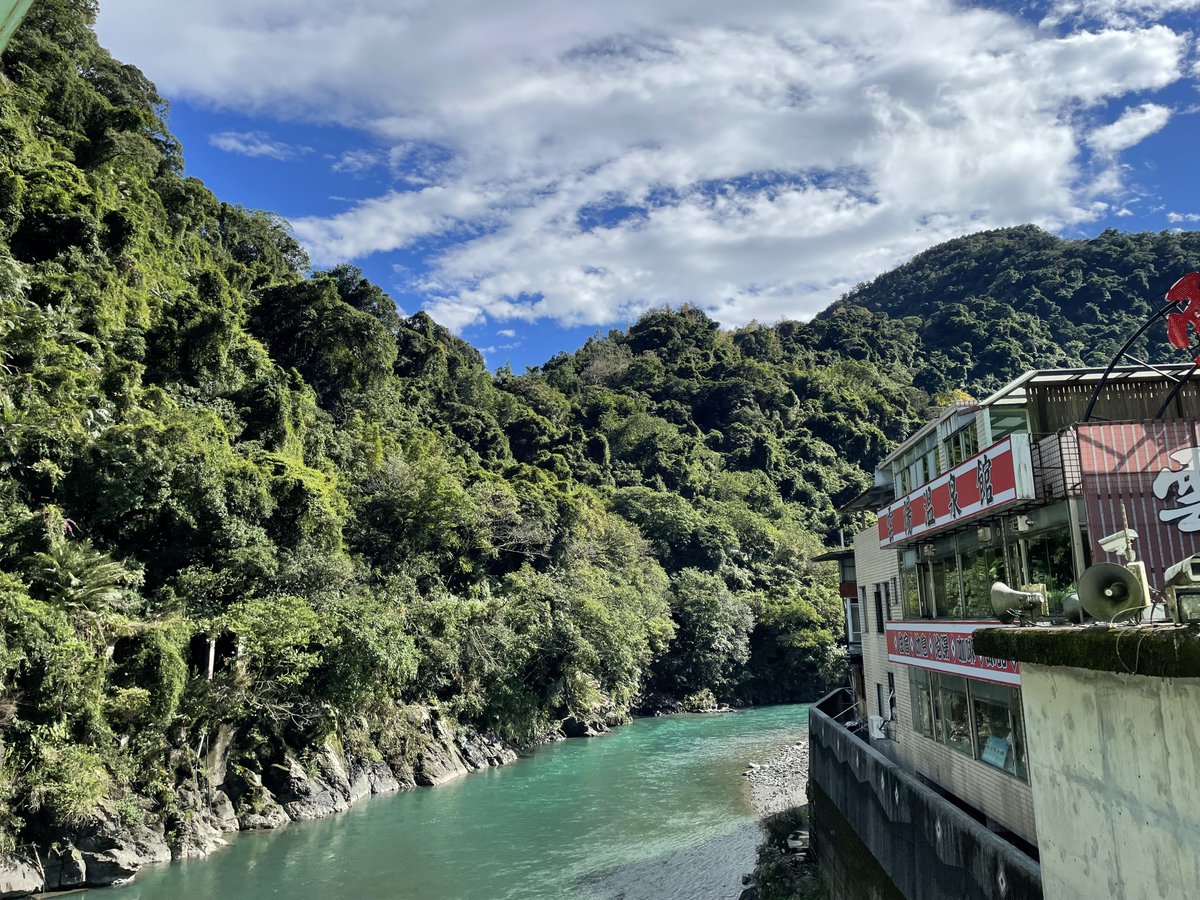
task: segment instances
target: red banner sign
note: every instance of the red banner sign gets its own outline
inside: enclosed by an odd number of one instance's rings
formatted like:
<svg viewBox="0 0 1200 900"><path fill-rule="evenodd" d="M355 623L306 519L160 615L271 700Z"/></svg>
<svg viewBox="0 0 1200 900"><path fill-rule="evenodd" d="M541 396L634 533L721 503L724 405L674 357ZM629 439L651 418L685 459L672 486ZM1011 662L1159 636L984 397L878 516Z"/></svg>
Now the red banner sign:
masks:
<svg viewBox="0 0 1200 900"><path fill-rule="evenodd" d="M1035 497L1028 434L1014 434L1000 441L877 513L880 548L886 548L946 528L988 513L1020 500L1029 500Z"/></svg>
<svg viewBox="0 0 1200 900"><path fill-rule="evenodd" d="M977 628L996 627L999 623L990 621L967 623L932 621L928 626L912 622L886 625L886 638L889 661L1007 685L1020 685L1019 665L1016 661L980 656L974 652L972 634Z"/></svg>

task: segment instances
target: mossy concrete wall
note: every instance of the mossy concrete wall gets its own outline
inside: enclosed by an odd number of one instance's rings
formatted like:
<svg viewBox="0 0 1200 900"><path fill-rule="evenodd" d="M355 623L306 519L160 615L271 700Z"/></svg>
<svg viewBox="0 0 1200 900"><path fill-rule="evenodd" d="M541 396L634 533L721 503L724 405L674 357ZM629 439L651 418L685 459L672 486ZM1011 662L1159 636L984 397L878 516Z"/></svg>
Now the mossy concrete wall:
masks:
<svg viewBox="0 0 1200 900"><path fill-rule="evenodd" d="M1000 627L975 630L972 636L974 649L980 655L1020 661L1023 673L1026 662L1047 666L1073 667L1117 673L1172 678L1200 678L1200 626L1154 625L1130 626L1106 626L1095 624L1084 627L1072 626L1042 627Z"/></svg>
<svg viewBox="0 0 1200 900"><path fill-rule="evenodd" d="M810 708L810 781L812 842L823 873L830 881L834 900L861 900L901 897L913 900L1039 900L1043 897L1037 863L924 785L907 772L831 719L830 713L848 706L847 699L839 696Z"/></svg>
<svg viewBox="0 0 1200 900"><path fill-rule="evenodd" d="M1152 677L1022 661L1022 690L1044 891L1047 898L1104 898L1108 900L1189 900L1200 896L1200 678ZM1120 658L1134 662L1137 629L1125 629Z"/></svg>

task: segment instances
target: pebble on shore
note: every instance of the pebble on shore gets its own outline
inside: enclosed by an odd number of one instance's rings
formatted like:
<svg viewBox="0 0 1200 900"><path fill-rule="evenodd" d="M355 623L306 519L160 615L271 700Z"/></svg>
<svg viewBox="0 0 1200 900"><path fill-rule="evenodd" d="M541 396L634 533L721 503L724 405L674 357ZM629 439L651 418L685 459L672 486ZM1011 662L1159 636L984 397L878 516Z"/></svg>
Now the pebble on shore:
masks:
<svg viewBox="0 0 1200 900"><path fill-rule="evenodd" d="M756 815L761 818L807 803L806 788L808 774L809 752L807 740L802 740L784 748L767 760L749 764L744 774L751 786L751 802Z"/></svg>

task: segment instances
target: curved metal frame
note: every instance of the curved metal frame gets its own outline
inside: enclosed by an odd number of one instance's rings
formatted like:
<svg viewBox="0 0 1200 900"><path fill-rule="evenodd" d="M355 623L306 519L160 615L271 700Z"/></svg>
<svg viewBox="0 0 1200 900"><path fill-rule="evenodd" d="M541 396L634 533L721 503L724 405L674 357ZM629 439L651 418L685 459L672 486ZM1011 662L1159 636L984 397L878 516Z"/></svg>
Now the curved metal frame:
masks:
<svg viewBox="0 0 1200 900"><path fill-rule="evenodd" d="M1188 372L1180 379L1178 379L1166 396L1154 416L1155 419L1162 419L1168 407L1178 394L1180 390L1195 374L1200 368L1200 362L1196 362Z"/></svg>
<svg viewBox="0 0 1200 900"><path fill-rule="evenodd" d="M1125 359L1133 363L1154 370L1154 366L1130 355L1129 350L1154 324L1165 319L1169 314L1182 311L1187 301L1179 300L1171 300L1149 316L1139 329L1132 335L1112 358L1103 375L1094 388L1081 421L1086 422L1091 421L1095 406L1105 385L1120 362ZM1195 357L1195 362L1191 370L1181 379L1162 373L1175 382L1167 396L1155 414L1155 419L1160 419L1185 383L1200 369L1200 357Z"/></svg>

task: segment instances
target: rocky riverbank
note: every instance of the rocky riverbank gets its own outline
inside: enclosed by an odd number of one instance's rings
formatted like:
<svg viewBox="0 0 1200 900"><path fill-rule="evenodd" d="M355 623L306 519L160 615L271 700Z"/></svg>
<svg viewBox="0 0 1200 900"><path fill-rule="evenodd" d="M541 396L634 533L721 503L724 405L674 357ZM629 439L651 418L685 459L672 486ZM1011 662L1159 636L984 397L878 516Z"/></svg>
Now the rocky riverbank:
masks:
<svg viewBox="0 0 1200 900"><path fill-rule="evenodd" d="M772 900L785 897L794 900L827 900L828 896L815 865L805 852L794 852L791 836L796 829L806 829L807 811L800 808L806 805L809 758L809 742L805 739L785 747L766 760L750 764L744 775L750 782L753 807L762 824L764 839L758 849L755 871L744 878L745 887L738 900Z"/></svg>
<svg viewBox="0 0 1200 900"><path fill-rule="evenodd" d="M370 729L364 721L298 748L283 741L270 742L222 724L213 735L201 738L197 749L178 752L177 784L163 810L151 810L133 799L101 802L87 821L46 834L26 855L0 855L0 900L20 897L39 892L106 886L131 880L146 863L202 857L227 844L229 835L239 831L274 828L293 821L313 820L341 812L366 796L439 784L470 772L511 762L519 756L516 746L445 720L435 710L411 706L385 728Z"/></svg>
<svg viewBox="0 0 1200 900"><path fill-rule="evenodd" d="M761 818L807 803L806 788L808 773L809 752L807 738L782 749L768 759L750 763L745 773L751 787L752 804L757 816Z"/></svg>

